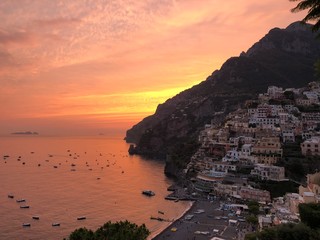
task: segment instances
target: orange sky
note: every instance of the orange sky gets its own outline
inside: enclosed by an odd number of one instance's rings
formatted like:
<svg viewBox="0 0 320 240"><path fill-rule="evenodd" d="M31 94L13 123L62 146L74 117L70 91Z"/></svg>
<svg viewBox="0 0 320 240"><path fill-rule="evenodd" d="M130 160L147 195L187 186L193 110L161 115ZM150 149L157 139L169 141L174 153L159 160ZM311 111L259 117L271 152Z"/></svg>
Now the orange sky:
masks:
<svg viewBox="0 0 320 240"><path fill-rule="evenodd" d="M273 27L284 28L292 22L301 19L304 14L293 14L289 11L296 4L285 0L258 1L254 0L129 0L73 0L68 1L48 0L0 0L0 133L6 134L16 131L38 131L43 134L98 134L96 133L127 129L144 117L153 113L158 105L181 91L202 81L231 56L237 56L266 34Z"/></svg>

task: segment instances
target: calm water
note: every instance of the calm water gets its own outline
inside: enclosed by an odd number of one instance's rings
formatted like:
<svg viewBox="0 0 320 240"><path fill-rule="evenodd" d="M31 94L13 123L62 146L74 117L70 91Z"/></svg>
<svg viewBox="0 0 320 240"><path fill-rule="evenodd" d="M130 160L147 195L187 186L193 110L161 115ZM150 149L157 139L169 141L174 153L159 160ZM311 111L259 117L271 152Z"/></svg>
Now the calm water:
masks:
<svg viewBox="0 0 320 240"><path fill-rule="evenodd" d="M158 210L165 212L160 217L167 219L174 219L181 215L190 204L186 202L172 202L163 200L167 193L167 188L172 182L163 175L164 164L162 162L143 159L138 156L128 156L127 151L129 146L119 137L112 138L104 136L67 138L32 136L12 136L0 138L0 239L62 239L75 229L81 227L85 227L95 230L104 223L108 221L128 220L139 224L145 223L153 234L165 228L169 223L150 220L150 216L159 216ZM151 198L140 194L143 189L152 189L157 195ZM23 228L22 223L31 223L31 228ZM61 227L52 227L52 222L59 222ZM26 199L26 203L17 203L16 199ZM20 209L20 205L29 205L30 209ZM86 216L86 220L78 221L78 216ZM8 159L3 161L3 155L10 155ZM14 194L14 199L8 198L7 194ZM40 216L40 220L31 219L36 215Z"/></svg>

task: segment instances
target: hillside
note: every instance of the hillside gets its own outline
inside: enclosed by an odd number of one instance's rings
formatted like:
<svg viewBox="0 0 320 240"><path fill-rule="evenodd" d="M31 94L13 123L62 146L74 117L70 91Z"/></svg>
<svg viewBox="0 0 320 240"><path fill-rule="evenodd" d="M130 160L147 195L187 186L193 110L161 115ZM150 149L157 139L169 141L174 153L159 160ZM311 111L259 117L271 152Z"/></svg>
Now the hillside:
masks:
<svg viewBox="0 0 320 240"><path fill-rule="evenodd" d="M196 140L198 132L207 123L213 122L218 123L224 120L225 115L241 106L245 100L256 97L256 93L263 92L271 85L282 87L302 87L311 81L315 81L314 63L320 56L320 43L315 34L311 32L310 25L303 25L297 22L284 29L275 28L271 30L258 42L245 52L241 53L239 57L232 57L223 64L220 70L216 70L206 80L195 86L182 92L158 106L155 114L147 117L127 131L126 141L136 144L135 153L155 157L165 158L168 154L181 158L188 157L196 146Z"/></svg>

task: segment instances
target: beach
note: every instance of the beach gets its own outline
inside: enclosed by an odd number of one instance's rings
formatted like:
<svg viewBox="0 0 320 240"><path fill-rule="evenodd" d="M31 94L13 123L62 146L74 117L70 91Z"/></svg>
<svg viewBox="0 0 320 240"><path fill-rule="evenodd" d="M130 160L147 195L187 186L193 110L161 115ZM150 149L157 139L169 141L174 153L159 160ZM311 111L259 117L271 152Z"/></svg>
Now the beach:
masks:
<svg viewBox="0 0 320 240"><path fill-rule="evenodd" d="M222 210L221 207L222 202L218 200L211 201L207 200L198 200L193 202L192 207L163 231L152 239L155 240L160 240L164 239L169 240L196 240L215 239L223 239L227 240L236 239L244 239L244 235L241 229L245 229L245 222L237 221L243 217L231 216L233 214L231 210ZM237 223L233 224L235 220Z"/></svg>

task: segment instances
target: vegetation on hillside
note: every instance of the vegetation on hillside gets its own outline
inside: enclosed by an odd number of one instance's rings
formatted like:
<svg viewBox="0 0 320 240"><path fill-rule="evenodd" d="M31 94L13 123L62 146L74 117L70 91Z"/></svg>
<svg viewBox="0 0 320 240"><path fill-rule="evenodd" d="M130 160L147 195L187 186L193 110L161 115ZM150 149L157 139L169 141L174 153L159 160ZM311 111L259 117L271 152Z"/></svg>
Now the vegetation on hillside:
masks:
<svg viewBox="0 0 320 240"><path fill-rule="evenodd" d="M260 232L252 233L246 235L245 240L257 240L255 239L264 240L320 240L320 204L308 203L310 204L299 204L299 211L301 218L301 223L297 224L291 223L287 224L283 224L273 227L265 229Z"/></svg>

